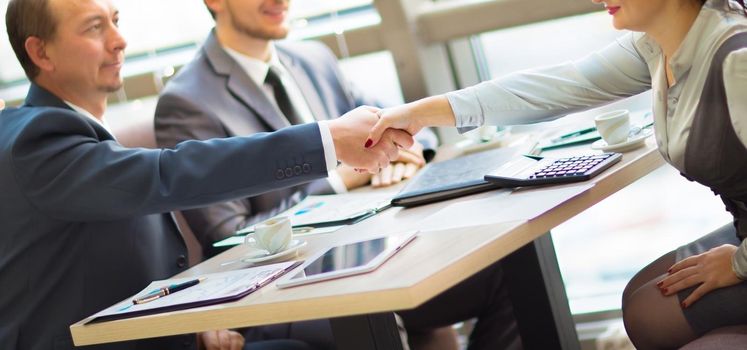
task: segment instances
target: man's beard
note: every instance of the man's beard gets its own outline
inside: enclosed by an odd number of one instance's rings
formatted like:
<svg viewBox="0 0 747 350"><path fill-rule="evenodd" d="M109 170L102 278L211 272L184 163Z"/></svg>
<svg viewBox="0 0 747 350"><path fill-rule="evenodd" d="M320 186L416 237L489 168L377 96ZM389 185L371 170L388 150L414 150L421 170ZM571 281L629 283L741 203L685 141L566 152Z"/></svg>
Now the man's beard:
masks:
<svg viewBox="0 0 747 350"><path fill-rule="evenodd" d="M289 30L286 28L278 28L278 30L265 30L259 26L245 25L241 24L237 18L235 17L233 12L230 12L231 20L231 24L234 29L238 32L242 33L254 38L265 40L279 40L284 39L287 37Z"/></svg>
<svg viewBox="0 0 747 350"><path fill-rule="evenodd" d="M116 84L99 86L99 90L102 92L109 93L113 93L121 89L123 85L123 82L121 78L120 78L118 82Z"/></svg>

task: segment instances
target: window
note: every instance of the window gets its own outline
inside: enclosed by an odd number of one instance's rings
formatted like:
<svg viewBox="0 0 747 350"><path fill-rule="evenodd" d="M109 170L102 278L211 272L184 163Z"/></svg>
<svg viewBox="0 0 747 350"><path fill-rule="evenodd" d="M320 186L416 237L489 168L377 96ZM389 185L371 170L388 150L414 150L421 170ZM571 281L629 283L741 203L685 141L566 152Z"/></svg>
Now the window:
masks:
<svg viewBox="0 0 747 350"><path fill-rule="evenodd" d="M191 53L205 37L213 25L213 21L201 1L167 0L152 1L142 0L112 0L121 13L120 27L123 35L128 41L127 55L128 59L127 65L132 62L143 59L150 59L165 51L171 51L181 49L192 50L186 57L192 57ZM293 0L291 7L291 14L293 30L291 38L303 38L378 23L380 19L371 5L372 0L341 0L335 1ZM25 81L25 76L8 42L4 19L2 20L0 38L0 76L0 89L12 83L21 83ZM0 0L0 15L4 18L8 0ZM125 75L131 70L126 67L124 71ZM0 90L0 98L4 96Z"/></svg>

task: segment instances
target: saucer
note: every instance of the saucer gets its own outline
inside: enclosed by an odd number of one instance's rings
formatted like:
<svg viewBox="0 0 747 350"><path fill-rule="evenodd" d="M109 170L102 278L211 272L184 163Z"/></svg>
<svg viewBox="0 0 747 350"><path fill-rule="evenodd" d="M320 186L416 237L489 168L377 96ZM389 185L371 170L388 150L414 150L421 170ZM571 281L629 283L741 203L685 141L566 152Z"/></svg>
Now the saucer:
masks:
<svg viewBox="0 0 747 350"><path fill-rule="evenodd" d="M288 245L284 250L277 252L273 254L265 255L256 255L256 253L247 257L241 258L240 260L245 263L257 263L274 260L286 257L291 255L295 253L300 248L306 245L307 241L300 239L292 239ZM256 241L255 242L253 238L249 238L246 243L252 247L258 250L263 250L255 245Z"/></svg>
<svg viewBox="0 0 747 350"><path fill-rule="evenodd" d="M653 134L653 129L647 128L641 131L633 137L629 137L627 141L611 145L609 145L602 139L599 140L591 144L591 148L595 150L618 152L628 151L639 147L645 144L645 139Z"/></svg>

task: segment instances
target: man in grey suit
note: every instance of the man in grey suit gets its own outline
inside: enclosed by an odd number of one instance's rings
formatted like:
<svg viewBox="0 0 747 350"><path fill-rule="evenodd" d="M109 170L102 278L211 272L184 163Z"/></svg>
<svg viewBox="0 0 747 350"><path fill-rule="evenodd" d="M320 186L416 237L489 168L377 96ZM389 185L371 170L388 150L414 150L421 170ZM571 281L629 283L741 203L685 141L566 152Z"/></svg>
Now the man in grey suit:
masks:
<svg viewBox="0 0 747 350"><path fill-rule="evenodd" d="M195 58L170 80L159 99L155 114L156 141L160 147L172 147L185 140L251 135L255 133L274 131L290 125L336 118L359 106L378 105L377 101L366 97L348 84L339 70L336 59L324 45L314 42L296 42L276 43L272 40L285 38L287 32L282 13L287 6L286 1L238 1L224 2L207 0L207 5L216 20L216 25ZM264 220L292 206L309 194L341 193L367 183L372 175L356 173L351 167L342 166L330 173L329 178L302 185L270 192L252 197L183 212L186 220L200 241L206 256L211 256L218 252L211 244L232 235L238 229ZM395 180L411 175L415 169L424 163L421 149L410 151L401 149L401 157L411 165L399 164L386 171L399 170ZM421 137L429 150L435 147L435 136L429 131ZM282 91L273 85L273 77L282 84Z"/></svg>
<svg viewBox="0 0 747 350"><path fill-rule="evenodd" d="M334 118L361 104L375 103L356 92L342 77L335 58L325 46L314 42L275 42L288 34L286 17L289 2L285 0L204 0L217 24L195 58L168 83L158 102L155 121L157 139L160 146L172 147L185 140L243 135L279 129L287 125L319 119ZM449 326L453 323L476 317L481 320L473 335L473 348L508 348L516 338L510 304L504 296L500 265L496 264L419 308L400 313L413 343L424 342L450 342L455 345ZM215 241L230 235L239 227L275 214L308 193L314 193L327 186L326 182L319 182L306 186L284 189L241 200L185 212L185 217L207 251ZM289 338L301 339L318 348L329 347L330 331L326 321L306 322L255 328L247 333L249 339L266 339ZM278 76L286 91L278 90L273 84L273 73ZM290 110L283 102L292 102Z"/></svg>
<svg viewBox="0 0 747 350"><path fill-rule="evenodd" d="M7 108L0 112L0 224L0 349L72 349L69 325L136 293L153 280L167 278L187 268L186 245L168 211L197 207L295 185L323 177L340 160L358 168L374 169L385 166L398 155L396 144L408 146L413 142L408 133L392 134L386 147L372 151L361 148L370 127L377 119L373 109L360 108L337 120L290 127L274 133L199 142L186 142L171 150L127 149L116 142L103 118L108 94L122 87L120 73L126 45L117 28L119 14L109 0L10 0L6 17L9 41L32 84L24 105L19 108ZM117 349L181 349L194 347L194 335L110 344L99 348ZM211 332L200 338L209 346L235 349L244 344L240 335L226 331L219 334Z"/></svg>

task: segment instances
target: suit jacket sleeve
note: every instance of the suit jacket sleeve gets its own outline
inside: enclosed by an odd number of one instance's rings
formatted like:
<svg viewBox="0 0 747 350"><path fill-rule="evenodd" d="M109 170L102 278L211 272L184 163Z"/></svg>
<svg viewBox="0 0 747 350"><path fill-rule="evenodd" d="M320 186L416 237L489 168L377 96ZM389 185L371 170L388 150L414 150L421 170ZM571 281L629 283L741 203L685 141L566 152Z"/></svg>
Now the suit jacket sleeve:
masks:
<svg viewBox="0 0 747 350"><path fill-rule="evenodd" d="M210 112L177 95L167 93L160 97L156 111L155 125L157 142L160 147L174 148L181 142L188 140L205 140L229 137L228 133L220 123L216 117L208 115ZM220 240L229 236L239 228L251 223L261 221L271 217L302 198L283 198L281 203L272 210L260 212L252 208L250 200L246 197L218 203L208 206L182 211L185 219L207 252L212 251L212 243ZM295 191L288 191L289 195L293 192L293 196L301 196ZM312 182L327 183L323 178Z"/></svg>
<svg viewBox="0 0 747 350"><path fill-rule="evenodd" d="M30 202L48 216L62 220L77 221L115 220L129 217L197 207L295 185L326 176L327 170L318 125L310 124L288 128L274 133L261 133L248 137L183 142L172 150L156 150L124 147L112 140L108 140L88 122L72 111L54 108L44 108L36 115L32 116L19 133L12 150L12 164L16 180Z"/></svg>

